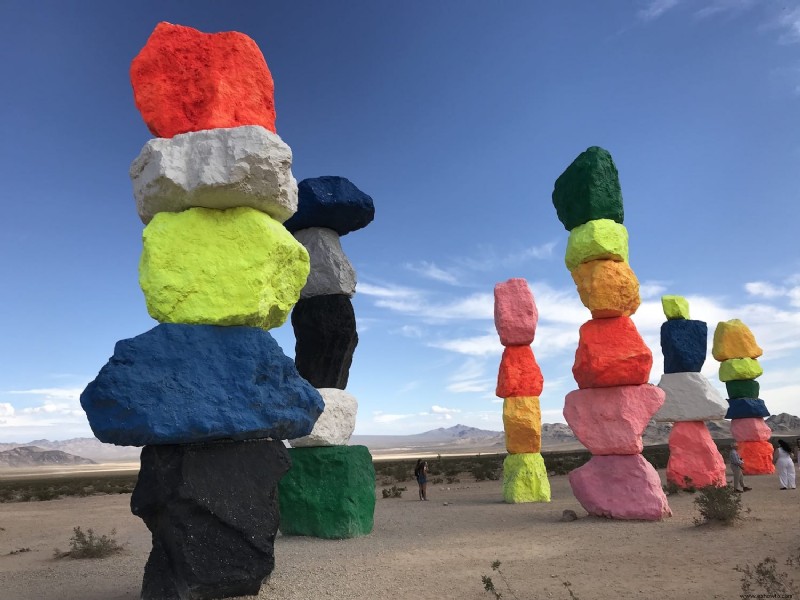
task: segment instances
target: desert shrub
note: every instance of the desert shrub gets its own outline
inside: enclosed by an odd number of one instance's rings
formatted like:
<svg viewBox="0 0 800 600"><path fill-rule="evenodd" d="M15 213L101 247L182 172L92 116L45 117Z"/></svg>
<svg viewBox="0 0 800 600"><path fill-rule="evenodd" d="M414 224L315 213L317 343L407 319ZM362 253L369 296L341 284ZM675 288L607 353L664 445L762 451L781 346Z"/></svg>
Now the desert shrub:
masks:
<svg viewBox="0 0 800 600"><path fill-rule="evenodd" d="M408 489L405 487L399 487L393 484L391 488L382 488L382 494L383 498L398 498L402 497L402 492Z"/></svg>
<svg viewBox="0 0 800 600"><path fill-rule="evenodd" d="M445 481L449 484L460 483L460 479L458 477L452 476L447 476Z"/></svg>
<svg viewBox="0 0 800 600"><path fill-rule="evenodd" d="M442 484L444 481L445 480L441 477L439 476L431 478L431 483L434 484Z"/></svg>
<svg viewBox="0 0 800 600"><path fill-rule="evenodd" d="M706 486L701 488L694 502L701 516L693 518L695 525L700 525L711 522L716 522L731 525L741 518L741 496L728 486Z"/></svg>
<svg viewBox="0 0 800 600"><path fill-rule="evenodd" d="M681 491L681 487L677 485L674 481L668 480L666 484L662 488L665 494L669 496L677 494Z"/></svg>
<svg viewBox="0 0 800 600"><path fill-rule="evenodd" d="M22 547L15 550L11 551L7 554L11 555L15 555L23 553L31 552L31 548L27 547Z"/></svg>
<svg viewBox="0 0 800 600"><path fill-rule="evenodd" d="M514 591L505 575L501 569L501 562L497 560L490 565L492 569L501 579L506 592L516 600L520 600ZM481 579L485 591L497 600L501 600L503 593L498 590L494 583L491 576L483 575ZM568 581L562 581L562 584L568 593L571 600L580 600L571 589L572 584Z"/></svg>
<svg viewBox="0 0 800 600"><path fill-rule="evenodd" d="M103 558L121 552L125 547L118 543L115 537L117 531L113 528L108 535L96 535L91 527L84 533L80 527L74 527L72 536L70 539L70 551L63 552L56 548L54 551L54 558L61 558L69 557L76 558Z"/></svg>
<svg viewBox="0 0 800 600"><path fill-rule="evenodd" d="M778 561L772 557L767 557L755 566L746 565L742 567L738 565L733 569L741 574L741 585L742 597L760 597L791 598L796 594L800 594L800 588L786 572L778 570ZM786 560L785 565L793 568L795 572L800 565L800 548L798 548L797 555Z"/></svg>
<svg viewBox="0 0 800 600"><path fill-rule="evenodd" d="M499 476L495 468L490 465L481 464L473 466L471 472L476 481L491 480L498 480Z"/></svg>

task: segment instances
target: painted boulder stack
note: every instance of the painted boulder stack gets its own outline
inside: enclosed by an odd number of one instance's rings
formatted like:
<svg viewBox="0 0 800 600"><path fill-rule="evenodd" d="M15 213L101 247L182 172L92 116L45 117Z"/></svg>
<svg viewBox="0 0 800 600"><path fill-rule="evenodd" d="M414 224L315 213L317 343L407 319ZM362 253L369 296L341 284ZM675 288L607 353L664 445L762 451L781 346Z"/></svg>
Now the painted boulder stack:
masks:
<svg viewBox="0 0 800 600"><path fill-rule="evenodd" d="M292 469L280 482L281 533L335 539L362 536L372 532L375 502L375 475L371 455L365 446L347 446L355 426L358 404L356 398L345 391L355 348L358 341L355 316L351 301L356 285L356 273L341 247L340 236L367 226L374 218L373 199L343 177L319 177L299 182L298 212L286 222L286 226L309 253L311 268L309 277L291 316L296 339L295 362L299 373L319 390L325 401L325 409L309 435L290 439Z"/></svg>
<svg viewBox="0 0 800 600"><path fill-rule="evenodd" d="M550 502L551 490L541 451L541 414L539 398L543 388L543 377L531 348L538 320L538 313L534 298L525 279L513 278L494 287L494 322L504 350L499 369L496 395L503 399L503 417L506 447L508 454L504 460L503 495L505 502L512 503L535 502Z"/></svg>
<svg viewBox="0 0 800 600"><path fill-rule="evenodd" d="M770 442L771 430L763 420L770 415L763 400L759 398L760 387L756 379L764 373L757 359L763 354L748 326L738 319L734 319L719 323L714 333L712 352L715 359L720 361L719 378L726 386L729 406L725 418L731 419L731 434L738 444L738 452L744 462L742 469L746 475L770 474L775 472L772 461L773 447Z"/></svg>
<svg viewBox="0 0 800 600"><path fill-rule="evenodd" d="M95 435L103 442L143 446L139 478L131 500L132 512L143 519L152 534L153 548L145 568L141 597L147 600L200 599L255 595L274 566L273 542L278 528L278 483L291 464L281 439L309 435L324 408L322 395L304 379L267 330L282 325L299 296L309 273L309 254L281 224L297 210L297 188L291 172L291 149L275 134L272 78L260 50L250 38L239 33L205 34L187 27L160 23L130 66L135 102L153 135L130 170L139 217L145 224L139 279L150 315L161 323L146 333L117 343L112 357L80 397Z"/></svg>
<svg viewBox="0 0 800 600"><path fill-rule="evenodd" d="M642 457L642 435L647 424L664 402L664 391L647 383L653 358L630 317L640 305L639 283L628 262L628 233L623 224L624 211L617 169L610 154L600 147L591 147L576 158L555 183L552 199L560 221L569 232L565 262L577 287L582 302L591 312L592 318L582 326L572 371L579 388L565 397L564 417L576 436L593 453L590 461L569 474L570 485L578 501L592 515L621 519L659 520L671 514L657 471Z"/></svg>
<svg viewBox="0 0 800 600"><path fill-rule="evenodd" d="M667 320L661 327L661 346L664 359L664 373L658 385L665 393L665 402L653 419L658 422L674 422L669 439L670 455L667 468L667 480L683 488L725 485L725 463L710 435L704 421L724 419L726 408L720 395L700 372L706 358L708 330L706 322L690 319L688 303L682 296L662 296L662 304Z"/></svg>

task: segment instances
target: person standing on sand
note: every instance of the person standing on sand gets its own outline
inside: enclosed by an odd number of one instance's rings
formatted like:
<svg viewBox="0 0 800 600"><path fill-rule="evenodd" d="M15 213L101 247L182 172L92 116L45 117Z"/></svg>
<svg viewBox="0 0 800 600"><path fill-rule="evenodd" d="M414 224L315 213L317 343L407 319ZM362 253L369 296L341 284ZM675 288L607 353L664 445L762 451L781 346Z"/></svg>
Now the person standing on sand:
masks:
<svg viewBox="0 0 800 600"><path fill-rule="evenodd" d="M779 478L780 486L780 490L796 489L796 480L792 449L786 441L779 439L773 455L773 462L776 466Z"/></svg>
<svg viewBox="0 0 800 600"><path fill-rule="evenodd" d="M738 443L734 440L731 445L730 456L730 463L733 476L733 484L734 492L739 493L750 490L751 488L744 486L742 466L743 468L744 460L738 455Z"/></svg>
<svg viewBox="0 0 800 600"><path fill-rule="evenodd" d="M420 459L418 459L416 467L414 471L414 475L418 483L419 489L419 499L422 501L427 501L427 496L426 492L427 484L427 475L428 469L427 462Z"/></svg>

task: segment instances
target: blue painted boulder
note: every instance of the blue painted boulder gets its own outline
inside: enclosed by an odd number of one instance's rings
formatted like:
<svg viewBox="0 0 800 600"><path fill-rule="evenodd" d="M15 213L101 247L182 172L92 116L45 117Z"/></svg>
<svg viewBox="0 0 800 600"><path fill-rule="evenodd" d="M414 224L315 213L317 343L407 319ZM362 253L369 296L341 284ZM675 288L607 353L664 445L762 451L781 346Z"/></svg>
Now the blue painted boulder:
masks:
<svg viewBox="0 0 800 600"><path fill-rule="evenodd" d="M117 342L112 357L81 395L81 402L95 436L103 442L124 445L182 444L226 439L239 440L270 438L280 440L309 435L324 406L321 394L297 373L293 360L284 355L280 347L268 332L258 328L173 324L160 324L144 334Z"/></svg>
<svg viewBox="0 0 800 600"><path fill-rule="evenodd" d="M346 178L335 176L325 176L302 180L298 185L298 208L296 213L283 224L291 232L312 227L322 227L335 230L340 236L367 226L374 218L374 204L372 198L360 190Z"/></svg>
<svg viewBox="0 0 800 600"><path fill-rule="evenodd" d="M707 352L707 338L708 330L706 322L697 320L678 319L665 321L661 327L661 345L664 358L664 373L700 372L704 363Z"/></svg>
<svg viewBox="0 0 800 600"><path fill-rule="evenodd" d="M751 398L739 398L735 399L728 399L729 407L725 416L726 419L756 418L764 418L770 416L770 413L766 407L764 400Z"/></svg>

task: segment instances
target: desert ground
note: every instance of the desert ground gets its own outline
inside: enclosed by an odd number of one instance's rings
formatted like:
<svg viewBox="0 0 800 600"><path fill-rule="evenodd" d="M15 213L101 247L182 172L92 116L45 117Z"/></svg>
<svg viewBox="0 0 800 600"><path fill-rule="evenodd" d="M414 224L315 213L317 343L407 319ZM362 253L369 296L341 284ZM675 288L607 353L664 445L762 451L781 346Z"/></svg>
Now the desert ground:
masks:
<svg viewBox="0 0 800 600"><path fill-rule="evenodd" d="M551 477L552 503L511 505L502 503L500 481L475 482L463 475L459 484L429 486L429 502L419 502L413 482L401 498L383 499L378 485L374 533L362 538L335 541L277 535L275 547L276 567L258 599L306 600L313 598L356 599L397 598L429 599L456 598L468 600L489 598L481 582L481 575L490 575L505 599L515 597L504 589L502 578L490 568L496 559L519 600L539 598L569 599L570 591L562 584L569 581L574 597L586 600L649 598L733 599L741 597L740 575L733 567L756 564L770 555L800 583L796 568L782 566L787 557L800 553L800 491L779 491L776 476L747 477L746 481L753 489L742 496L743 506L751 510L737 526L693 525L697 513L690 493L669 496L674 516L660 523L614 521L587 516L572 495L566 476ZM150 547L150 536L143 523L129 512L129 494L0 505L0 597L4 600L109 600L137 598L142 572ZM115 527L118 540L127 544L124 553L104 559L53 559L53 547L67 548L74 525L106 534ZM560 522L563 509L573 509L579 516L578 521ZM20 548L30 548L30 552L9 554Z"/></svg>

